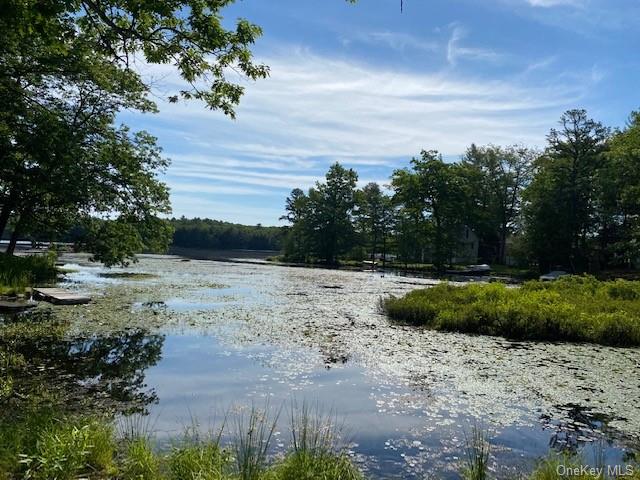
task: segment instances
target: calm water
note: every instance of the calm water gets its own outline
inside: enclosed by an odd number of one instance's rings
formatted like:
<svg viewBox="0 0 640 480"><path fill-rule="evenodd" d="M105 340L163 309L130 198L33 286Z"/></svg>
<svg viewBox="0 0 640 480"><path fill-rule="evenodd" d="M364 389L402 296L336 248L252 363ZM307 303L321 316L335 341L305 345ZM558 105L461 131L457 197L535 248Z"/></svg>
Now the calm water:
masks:
<svg viewBox="0 0 640 480"><path fill-rule="evenodd" d="M307 402L336 413L344 427L346 443L353 458L375 478L423 478L427 473L452 478L464 455L465 436L476 424L487 431L492 444L492 463L497 476L506 476L515 469L527 469L551 448L571 447L583 450L587 456L604 449L607 463L621 462L625 449L637 446L640 432L640 350L569 344L516 343L497 338L451 334L390 325L377 308L379 297L427 286L434 281L369 273L202 261L182 261L178 257L144 256L138 264L124 270L109 271L89 264L83 256L66 257L74 273L68 275L67 286L91 293L95 300L90 306L57 308L58 313L72 319L77 335L91 334L88 343L69 347L87 357L100 339L120 338L120 342L101 347L101 364L111 367L112 394L141 402L160 441L178 436L195 419L205 428L214 426L225 412L238 411L254 405L275 411L285 405L274 445L276 450L288 443L286 408L293 402ZM118 359L136 359L118 371ZM123 272L150 274L128 277Z"/></svg>

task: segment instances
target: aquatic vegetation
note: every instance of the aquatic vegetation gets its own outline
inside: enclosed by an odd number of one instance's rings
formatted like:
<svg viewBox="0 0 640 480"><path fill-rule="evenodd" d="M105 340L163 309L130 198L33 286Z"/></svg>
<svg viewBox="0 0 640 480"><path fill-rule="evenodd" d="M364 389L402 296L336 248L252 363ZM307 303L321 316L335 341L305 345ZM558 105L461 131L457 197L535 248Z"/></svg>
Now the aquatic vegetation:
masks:
<svg viewBox="0 0 640 480"><path fill-rule="evenodd" d="M559 480L569 478L580 480L595 480L609 478L624 478L630 480L636 480L640 479L640 463L632 461L617 465L607 465L599 459L598 463L591 465L579 454L568 452L560 452L558 453L552 453L538 462L536 467L528 478L531 480Z"/></svg>
<svg viewBox="0 0 640 480"><path fill-rule="evenodd" d="M26 288L35 283L50 281L56 279L57 271L55 266L56 256L54 252L43 255L16 256L0 253L0 295L6 295L20 293L24 292Z"/></svg>
<svg viewBox="0 0 640 480"><path fill-rule="evenodd" d="M464 480L486 480L488 477L488 464L490 452L490 445L486 438L486 434L479 426L474 426L472 432L468 437L465 433L466 445L465 452L466 456L464 465L461 472Z"/></svg>
<svg viewBox="0 0 640 480"><path fill-rule="evenodd" d="M98 275L103 278L108 278L128 280L145 280L150 279L157 278L157 275L141 272L121 272L118 271L114 272L103 272Z"/></svg>
<svg viewBox="0 0 640 480"><path fill-rule="evenodd" d="M501 283L487 284L473 284L460 287L447 284L438 285L431 288L413 291L401 298L390 297L381 301L381 307L392 319L414 325L422 325L439 330L502 336L518 340L558 340L595 343L619 346L640 346L640 283L621 280L602 282L590 276L571 276L552 282L530 281L517 288L509 288Z"/></svg>
<svg viewBox="0 0 640 480"><path fill-rule="evenodd" d="M263 475L266 470L269 449L270 443L277 426L277 416L271 420L267 416L266 409L263 411L252 406L248 414L238 416L236 420L236 425L235 440L233 444L234 457L241 480L259 480Z"/></svg>

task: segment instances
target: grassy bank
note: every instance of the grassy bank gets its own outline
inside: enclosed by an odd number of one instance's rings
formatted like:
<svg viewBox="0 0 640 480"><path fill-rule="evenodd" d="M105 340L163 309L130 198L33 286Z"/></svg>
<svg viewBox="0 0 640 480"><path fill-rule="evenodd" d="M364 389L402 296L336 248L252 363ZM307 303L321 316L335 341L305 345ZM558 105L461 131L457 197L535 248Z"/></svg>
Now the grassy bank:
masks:
<svg viewBox="0 0 640 480"><path fill-rule="evenodd" d="M7 295L19 293L23 293L27 287L39 282L44 282L54 280L57 273L55 265L56 257L54 253L50 253L43 255L17 256L7 255L0 252L0 295Z"/></svg>
<svg viewBox="0 0 640 480"><path fill-rule="evenodd" d="M459 287L444 283L431 288L412 291L402 298L389 297L381 302L383 310L394 320L414 325L419 325L440 330L502 336L517 340L554 340L585 342L622 346L640 346L640 283L621 280L601 282L590 276L574 276L551 282L530 281L517 288L508 288L502 284L475 284Z"/></svg>
<svg viewBox="0 0 640 480"><path fill-rule="evenodd" d="M182 440L163 450L156 449L150 436L136 427L136 422L128 422L117 427L104 418L54 415L48 406L38 406L14 415L4 415L0 421L0 479L29 478L39 480L52 479L63 480L81 478L132 480L298 480L311 479L338 480L355 480L363 478L359 471L336 445L332 427L306 410L307 416L292 415L290 447L285 454L275 457L268 455L275 425L255 409L236 422L231 441L223 446L221 432L201 437L190 429Z"/></svg>
<svg viewBox="0 0 640 480"><path fill-rule="evenodd" d="M41 406L12 416L3 415L0 419L0 479L67 480L80 478L126 480L364 480L365 476L357 469L346 454L335 446L334 429L321 418L308 411L292 415L290 445L286 453L274 456L267 454L275 426L258 411L252 410L244 420L236 423L235 437L225 446L221 441L221 432L202 436L189 429L184 437L167 448L158 451L148 434L133 427L139 423L135 421L115 426L103 417L55 416L50 408ZM530 474L519 474L513 478L538 480L626 478L633 480L640 479L637 460L631 457L615 471L603 464L580 468L588 463L579 454L552 453L539 462ZM482 433L473 432L467 443L464 458L453 465L463 480L491 480L491 447Z"/></svg>

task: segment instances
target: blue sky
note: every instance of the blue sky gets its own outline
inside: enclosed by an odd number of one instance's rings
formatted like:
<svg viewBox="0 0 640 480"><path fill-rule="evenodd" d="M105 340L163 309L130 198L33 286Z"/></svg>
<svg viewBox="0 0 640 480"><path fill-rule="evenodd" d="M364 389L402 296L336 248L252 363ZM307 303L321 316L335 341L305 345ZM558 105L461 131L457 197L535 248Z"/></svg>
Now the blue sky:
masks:
<svg viewBox="0 0 640 480"><path fill-rule="evenodd" d="M197 103L168 104L160 99L158 115L125 114L122 119L136 129L144 129L155 135L172 163L164 179L170 185L174 215L197 216L249 224L277 225L287 195L293 187L309 188L336 160L358 171L361 185L373 180L385 184L394 169L403 167L422 149L437 149L448 159L456 159L470 143L525 144L543 148L546 134L566 108L586 108L591 116L611 126L623 126L631 110L640 108L638 81L640 77L640 0L405 0L402 14L399 0L361 0L353 6L342 0L241 0L224 11L226 22L242 17L260 25L265 33L255 46L256 59L271 66L271 77L254 83L230 76L247 87L234 121ZM143 72L154 80L157 97L177 83L168 66Z"/></svg>

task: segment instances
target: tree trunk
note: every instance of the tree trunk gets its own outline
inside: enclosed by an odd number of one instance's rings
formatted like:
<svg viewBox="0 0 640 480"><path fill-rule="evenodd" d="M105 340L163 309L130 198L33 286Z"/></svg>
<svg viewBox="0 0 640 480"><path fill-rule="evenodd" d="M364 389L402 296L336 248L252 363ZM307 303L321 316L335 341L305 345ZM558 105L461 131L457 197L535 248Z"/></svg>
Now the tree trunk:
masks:
<svg viewBox="0 0 640 480"><path fill-rule="evenodd" d="M8 255L13 255L14 253L18 238L20 234L20 222L18 222L15 227L12 233L9 244L7 248L6 253Z"/></svg>
<svg viewBox="0 0 640 480"><path fill-rule="evenodd" d="M1 239L7 225L13 209L13 205L8 200L3 206L0 212L0 239Z"/></svg>
<svg viewBox="0 0 640 480"><path fill-rule="evenodd" d="M500 241L498 255L499 264L504 265L506 264L506 248L507 230L505 226L502 226L500 234Z"/></svg>

